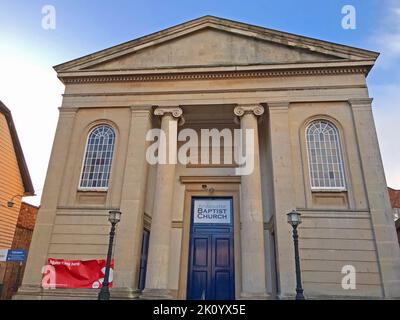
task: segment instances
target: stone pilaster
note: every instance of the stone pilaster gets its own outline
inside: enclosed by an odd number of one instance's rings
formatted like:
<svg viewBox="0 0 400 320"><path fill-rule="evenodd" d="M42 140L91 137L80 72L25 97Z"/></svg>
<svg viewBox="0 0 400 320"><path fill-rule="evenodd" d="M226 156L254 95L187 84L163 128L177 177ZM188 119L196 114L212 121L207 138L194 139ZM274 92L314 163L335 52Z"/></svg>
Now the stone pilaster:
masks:
<svg viewBox="0 0 400 320"><path fill-rule="evenodd" d="M248 130L252 130L254 134L253 148L251 148L251 152L253 152L254 168L252 172L241 176L241 208L240 212L241 226L241 260L242 268L241 272L242 284L242 288L241 298L250 299L262 299L267 297L265 277L265 271L264 229L262 205L261 184L258 132L258 125L257 116L261 116L264 112L264 108L260 105L239 105L234 110L235 115L240 117L241 128L246 136Z"/></svg>
<svg viewBox="0 0 400 320"><path fill-rule="evenodd" d="M41 202L41 206L39 210L31 243L29 253L22 284L15 298L38 298L41 293L42 268L47 264L47 259L55 216L56 216L57 207L60 191L63 185L60 181L62 181L68 156L71 137L74 130L75 119L78 108L59 108L60 113L51 154Z"/></svg>
<svg viewBox="0 0 400 320"><path fill-rule="evenodd" d="M171 151L176 153L177 133L178 120L181 119L183 113L181 108L175 107L164 107L155 109L154 114L161 117L161 130L165 135L165 141L161 140L159 150L162 150L164 143L167 151L166 163L158 163L156 187L154 198L154 206L152 218L146 276L146 287L142 295L142 299L168 299L172 298L169 292L168 284L171 228L172 215L173 188L175 176L175 163Z"/></svg>
<svg viewBox="0 0 400 320"><path fill-rule="evenodd" d="M269 135L271 150L273 178L273 190L275 211L274 216L275 239L276 251L276 261L278 273L278 297L282 299L294 297L296 284L295 281L295 263L293 251L293 243L291 235L291 227L287 222L287 213L295 209L295 195L293 187L293 173L290 134L289 117L289 102L282 102L278 103L268 103L269 113L269 126L270 130Z"/></svg>
<svg viewBox="0 0 400 320"><path fill-rule="evenodd" d="M122 213L121 220L117 227L114 260L115 258L115 267L113 289L113 293L118 292L120 298L134 298L138 296L137 285L138 287L138 276L143 228L143 215L147 178L148 164L146 160L146 151L148 144L146 141L146 135L151 126L152 106L131 106L131 115L127 154L124 173L124 179L121 194L121 200L120 209Z"/></svg>
<svg viewBox="0 0 400 320"><path fill-rule="evenodd" d="M391 209L380 151L371 107L372 99L358 99L349 101L352 109L354 125L357 137L362 168L364 176L366 192L371 216L371 220L375 241L380 274L383 288L382 289L384 298L400 298L400 252Z"/></svg>

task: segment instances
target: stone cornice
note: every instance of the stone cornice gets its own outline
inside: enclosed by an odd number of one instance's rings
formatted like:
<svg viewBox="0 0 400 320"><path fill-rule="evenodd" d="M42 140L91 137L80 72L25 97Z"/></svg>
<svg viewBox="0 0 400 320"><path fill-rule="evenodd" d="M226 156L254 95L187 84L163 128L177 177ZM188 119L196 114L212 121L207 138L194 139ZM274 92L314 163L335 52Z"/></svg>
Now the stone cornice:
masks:
<svg viewBox="0 0 400 320"><path fill-rule="evenodd" d="M350 99L348 100L349 104L353 107L370 107L373 101L373 98L362 98L358 99Z"/></svg>
<svg viewBox="0 0 400 320"><path fill-rule="evenodd" d="M179 181L183 184L193 184L214 183L235 183L237 184L241 182L241 177L239 176L180 176Z"/></svg>
<svg viewBox="0 0 400 320"><path fill-rule="evenodd" d="M130 108L132 112L151 112L153 107L152 105L131 105Z"/></svg>
<svg viewBox="0 0 400 320"><path fill-rule="evenodd" d="M163 81L176 81L225 79L248 78L282 77L293 76L337 75L346 74L367 74L370 68L367 66L345 66L341 67L327 67L323 68L319 67L281 69L259 70L247 70L239 71L235 70L223 71L210 71L188 72L168 72L168 70L164 70L157 73L137 73L132 71L132 75L126 72L122 74L81 74L77 75L73 73L61 74L59 76L63 83L68 84L95 83L124 82L140 82Z"/></svg>
<svg viewBox="0 0 400 320"><path fill-rule="evenodd" d="M74 115L79 109L78 107L59 107L58 109L60 114L70 114Z"/></svg>
<svg viewBox="0 0 400 320"><path fill-rule="evenodd" d="M280 101L278 102L268 102L267 104L269 111L269 112L273 112L278 111L278 112L284 110L282 111L288 110L289 106L290 106L290 102L288 101Z"/></svg>

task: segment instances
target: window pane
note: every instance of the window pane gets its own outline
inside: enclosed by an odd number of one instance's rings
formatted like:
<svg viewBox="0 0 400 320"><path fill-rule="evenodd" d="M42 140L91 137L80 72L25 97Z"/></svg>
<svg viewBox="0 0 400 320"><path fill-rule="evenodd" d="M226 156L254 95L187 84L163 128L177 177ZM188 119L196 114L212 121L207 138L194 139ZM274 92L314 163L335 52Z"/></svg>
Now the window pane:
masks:
<svg viewBox="0 0 400 320"><path fill-rule="evenodd" d="M339 138L337 128L330 122L323 120L318 120L311 123L307 129L306 136L310 175L312 188L327 189L334 188L341 189L345 188L344 171Z"/></svg>
<svg viewBox="0 0 400 320"><path fill-rule="evenodd" d="M85 188L104 188L108 187L108 183L115 141L115 133L111 126L105 125L101 125L92 130L88 137L84 163L80 183L80 187Z"/></svg>

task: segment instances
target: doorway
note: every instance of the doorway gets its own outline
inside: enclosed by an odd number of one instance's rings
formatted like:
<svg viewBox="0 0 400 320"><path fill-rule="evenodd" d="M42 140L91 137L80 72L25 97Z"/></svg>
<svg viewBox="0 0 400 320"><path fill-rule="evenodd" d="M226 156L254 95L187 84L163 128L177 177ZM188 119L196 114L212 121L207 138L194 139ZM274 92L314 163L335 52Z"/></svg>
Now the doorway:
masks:
<svg viewBox="0 0 400 320"><path fill-rule="evenodd" d="M191 215L187 288L187 299L192 300L235 300L234 248L234 232L233 197L192 197L191 202Z"/></svg>

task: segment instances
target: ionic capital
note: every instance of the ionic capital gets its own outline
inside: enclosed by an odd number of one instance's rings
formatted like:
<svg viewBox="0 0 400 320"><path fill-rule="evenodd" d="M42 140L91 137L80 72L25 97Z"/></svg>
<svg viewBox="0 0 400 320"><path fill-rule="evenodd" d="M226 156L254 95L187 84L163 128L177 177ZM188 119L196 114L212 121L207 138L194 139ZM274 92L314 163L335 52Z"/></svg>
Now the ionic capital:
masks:
<svg viewBox="0 0 400 320"><path fill-rule="evenodd" d="M248 113L252 113L256 116L260 116L264 114L264 107L260 106L262 105L254 104L250 104L248 105L238 105L238 106L234 108L234 114L239 117L241 117L246 114Z"/></svg>
<svg viewBox="0 0 400 320"><path fill-rule="evenodd" d="M183 125L185 121L184 117L183 116L183 110L179 107L157 107L154 111L154 115L164 117L162 116L169 115L170 115L175 118L179 119L179 125Z"/></svg>
<svg viewBox="0 0 400 320"><path fill-rule="evenodd" d="M173 116L175 118L180 118L183 114L183 110L179 107L159 107L154 110L154 115L159 116L163 116L167 114L169 114Z"/></svg>

